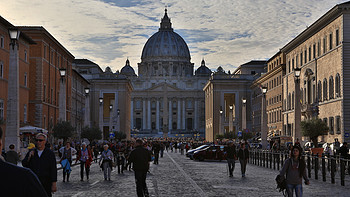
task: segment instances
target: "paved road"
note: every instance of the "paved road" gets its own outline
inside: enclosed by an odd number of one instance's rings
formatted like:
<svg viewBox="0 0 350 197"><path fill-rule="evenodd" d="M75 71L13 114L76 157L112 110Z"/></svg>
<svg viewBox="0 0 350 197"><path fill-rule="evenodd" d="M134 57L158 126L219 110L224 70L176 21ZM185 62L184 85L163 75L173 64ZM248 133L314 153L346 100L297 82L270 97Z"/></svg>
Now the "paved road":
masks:
<svg viewBox="0 0 350 197"><path fill-rule="evenodd" d="M150 195L158 197L174 197L182 196L186 197L247 196L251 197L258 196L283 196L276 190L275 177L278 171L248 164L247 168L246 177L242 178L240 174L240 164L236 163L233 179L228 177L227 172L226 162L221 162L205 161L203 162L193 161L178 153L164 153L164 157L159 159L159 165L151 165L150 173L147 178L147 183ZM98 165L92 164L91 170L90 181L80 182L80 170L79 166L74 166L71 176L71 182L62 183L62 171L58 172L58 192L53 196L72 196L76 197L81 196L87 197L92 196L120 196L124 197L132 196L136 196L136 189L133 172L128 171L124 171L124 174L118 174L116 169L112 171L112 181L104 181L103 174ZM303 185L304 196L348 196L350 191L350 183L345 183L349 185L344 187L338 183L333 184L311 179L311 185L307 186Z"/></svg>

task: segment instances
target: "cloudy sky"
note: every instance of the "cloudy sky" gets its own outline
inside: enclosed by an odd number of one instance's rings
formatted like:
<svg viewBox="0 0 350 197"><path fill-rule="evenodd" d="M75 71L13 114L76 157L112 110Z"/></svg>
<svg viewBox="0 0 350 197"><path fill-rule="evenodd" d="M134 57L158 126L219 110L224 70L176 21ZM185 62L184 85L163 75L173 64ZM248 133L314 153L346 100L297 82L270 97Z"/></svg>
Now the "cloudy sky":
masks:
<svg viewBox="0 0 350 197"><path fill-rule="evenodd" d="M84 58L89 59L100 65L103 70L107 66L111 67L113 71L120 70L125 64L126 59L129 58L131 64L137 73L137 63L141 62L141 53L144 45L149 37L158 31L160 21L164 14L164 8L168 5L168 15L171 19L174 31L181 35L188 44L191 55L191 62L195 64L195 68L199 67L202 58L204 58L208 67L214 71L219 66L232 71L240 65L254 59L268 59L287 43L329 10L337 4L344 2L346 0L180 0L174 1L168 0L37 0L0 0L0 15L6 19L14 25L25 26L42 26L48 31L77 58Z"/></svg>

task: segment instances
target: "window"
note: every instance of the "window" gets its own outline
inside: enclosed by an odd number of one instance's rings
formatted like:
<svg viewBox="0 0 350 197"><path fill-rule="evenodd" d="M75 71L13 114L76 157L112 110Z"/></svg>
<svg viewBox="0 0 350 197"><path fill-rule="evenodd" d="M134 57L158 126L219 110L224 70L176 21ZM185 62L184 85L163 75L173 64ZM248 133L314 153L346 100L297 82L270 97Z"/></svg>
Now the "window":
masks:
<svg viewBox="0 0 350 197"><path fill-rule="evenodd" d="M45 103L46 95L46 84L44 84L43 89L43 100Z"/></svg>
<svg viewBox="0 0 350 197"><path fill-rule="evenodd" d="M300 66L304 65L303 64L303 53L300 53Z"/></svg>
<svg viewBox="0 0 350 197"><path fill-rule="evenodd" d="M332 32L329 36L329 50L332 50L332 43L333 37Z"/></svg>
<svg viewBox="0 0 350 197"><path fill-rule="evenodd" d="M25 124L27 121L27 106L28 105L24 104L24 119L23 120Z"/></svg>
<svg viewBox="0 0 350 197"><path fill-rule="evenodd" d="M321 42L319 39L317 49L317 56L319 57L321 54Z"/></svg>
<svg viewBox="0 0 350 197"><path fill-rule="evenodd" d="M316 57L316 44L313 44L313 59L317 58Z"/></svg>
<svg viewBox="0 0 350 197"><path fill-rule="evenodd" d="M24 53L24 59L26 63L27 61L27 50L25 50Z"/></svg>
<svg viewBox="0 0 350 197"><path fill-rule="evenodd" d="M46 58L46 46L44 46L44 58Z"/></svg>
<svg viewBox="0 0 350 197"><path fill-rule="evenodd" d="M4 48L4 37L2 35L0 38L0 47L3 48Z"/></svg>
<svg viewBox="0 0 350 197"><path fill-rule="evenodd" d="M329 117L329 132L332 136L334 133L334 118L333 117Z"/></svg>
<svg viewBox="0 0 350 197"><path fill-rule="evenodd" d="M53 88L51 88L50 99L51 97L51 105L53 102Z"/></svg>
<svg viewBox="0 0 350 197"><path fill-rule="evenodd" d="M295 103L294 96L294 90L292 93L292 109L294 109L294 101Z"/></svg>
<svg viewBox="0 0 350 197"><path fill-rule="evenodd" d="M154 101L152 101L151 106L152 109L155 109L156 107L156 102Z"/></svg>
<svg viewBox="0 0 350 197"><path fill-rule="evenodd" d="M192 109L193 108L192 101L193 100L188 100L187 103L187 108Z"/></svg>
<svg viewBox="0 0 350 197"><path fill-rule="evenodd" d="M327 41L326 37L324 37L323 42L323 53L326 53L326 39Z"/></svg>
<svg viewBox="0 0 350 197"><path fill-rule="evenodd" d="M323 101L326 101L328 99L327 86L327 81L328 80L324 79L323 84Z"/></svg>
<svg viewBox="0 0 350 197"><path fill-rule="evenodd" d="M323 120L328 127L328 123L327 118L324 118Z"/></svg>
<svg viewBox="0 0 350 197"><path fill-rule="evenodd" d="M341 123L340 116L336 116L336 133L339 134L341 133Z"/></svg>
<svg viewBox="0 0 350 197"><path fill-rule="evenodd" d="M329 79L329 99L333 99L334 97L334 82L333 77L332 75Z"/></svg>
<svg viewBox="0 0 350 197"><path fill-rule="evenodd" d="M309 61L311 61L311 45L309 48L309 54L308 52L309 57Z"/></svg>
<svg viewBox="0 0 350 197"><path fill-rule="evenodd" d="M173 101L172 104L172 108L175 109L177 108L177 101Z"/></svg>
<svg viewBox="0 0 350 197"><path fill-rule="evenodd" d="M336 33L336 45L337 47L340 43L339 42L339 30L337 28Z"/></svg>
<svg viewBox="0 0 350 197"><path fill-rule="evenodd" d="M142 101L138 100L136 102L136 109L140 109L141 107L141 102Z"/></svg>
<svg viewBox="0 0 350 197"><path fill-rule="evenodd" d="M192 130L193 128L193 119L191 118L187 118L187 128L188 130Z"/></svg>
<svg viewBox="0 0 350 197"><path fill-rule="evenodd" d="M305 48L304 55L304 63L308 62L307 61L307 50Z"/></svg>
<svg viewBox="0 0 350 197"><path fill-rule="evenodd" d="M4 118L4 100L2 99L0 99L0 120L3 120Z"/></svg>
<svg viewBox="0 0 350 197"><path fill-rule="evenodd" d="M291 72L291 63L289 59L288 64L288 72Z"/></svg>
<svg viewBox="0 0 350 197"><path fill-rule="evenodd" d="M27 87L27 73L25 71L24 76L24 86Z"/></svg>
<svg viewBox="0 0 350 197"><path fill-rule="evenodd" d="M3 78L3 71L4 69L3 62L0 62L0 78Z"/></svg>
<svg viewBox="0 0 350 197"><path fill-rule="evenodd" d="M337 73L335 79L335 95L336 99L338 97L340 97L340 77L339 73Z"/></svg>
<svg viewBox="0 0 350 197"><path fill-rule="evenodd" d="M320 103L322 100L322 85L321 81L318 82L318 86L317 89L318 87L317 92L317 99Z"/></svg>

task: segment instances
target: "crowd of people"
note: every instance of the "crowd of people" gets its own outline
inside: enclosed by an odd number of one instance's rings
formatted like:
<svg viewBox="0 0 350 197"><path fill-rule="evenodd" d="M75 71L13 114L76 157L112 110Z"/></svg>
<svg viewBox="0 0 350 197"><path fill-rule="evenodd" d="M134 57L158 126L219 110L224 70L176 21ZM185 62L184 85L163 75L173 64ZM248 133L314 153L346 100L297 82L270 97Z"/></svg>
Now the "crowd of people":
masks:
<svg viewBox="0 0 350 197"><path fill-rule="evenodd" d="M70 182L71 166L76 164L80 166L80 181L90 180L90 166L94 163L98 163L103 172L103 179L106 181L111 181L111 172L115 167L119 174L127 170L134 171L137 195L140 196L149 196L146 183L146 179L152 160L155 165L159 164L159 158L163 157L165 151L177 153L184 155L187 151L209 143L204 140L200 141L189 138L185 139L169 138L153 138L137 139L109 142L105 141L101 142L94 141L81 143L73 140L58 143L50 146L46 135L39 132L35 138L35 142L29 144L27 153L22 161L23 168L16 166L20 160L20 156L15 150L14 144L9 146L9 150L4 157L0 156L0 173L6 174L11 173L16 174L21 173L20 177L25 177L30 181L23 186L31 187L31 191L36 194L32 196L52 196L53 192L57 191L57 162L61 164L63 177L62 182ZM280 174L287 177L287 193L290 197L294 192L298 196L302 196L302 179L304 178L306 184L310 183L306 175L306 165L302 155L303 150L297 140L294 145L290 147L290 158L286 160ZM250 146L247 141L236 143L232 141L218 141L210 144L223 145L227 162L228 177L233 177L236 160L240 163L242 177L246 177L246 168L249 158L249 152ZM345 142L338 152L342 158L349 158L347 143ZM0 148L2 148L1 140L2 130L0 133ZM3 184L8 185L11 181Z"/></svg>

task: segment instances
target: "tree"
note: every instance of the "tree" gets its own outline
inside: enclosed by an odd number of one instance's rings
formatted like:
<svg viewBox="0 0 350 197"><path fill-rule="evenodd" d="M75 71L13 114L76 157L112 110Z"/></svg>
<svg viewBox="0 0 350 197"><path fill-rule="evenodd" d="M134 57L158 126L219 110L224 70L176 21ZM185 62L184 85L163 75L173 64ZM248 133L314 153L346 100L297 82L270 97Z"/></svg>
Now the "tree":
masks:
<svg viewBox="0 0 350 197"><path fill-rule="evenodd" d="M102 133L100 129L99 128L99 127L94 126L92 127L84 127L82 130L81 134L81 138L85 138L89 140L91 144L92 141L102 139L102 134L100 133Z"/></svg>
<svg viewBox="0 0 350 197"><path fill-rule="evenodd" d="M314 147L318 147L318 137L322 135L327 135L329 128L325 122L318 118L315 118L307 120L301 122L301 126L302 132L303 135L309 137L312 142L313 142L314 146Z"/></svg>
<svg viewBox="0 0 350 197"><path fill-rule="evenodd" d="M53 129L53 136L60 139L64 139L64 141L67 141L68 138L73 136L73 131L74 133L75 129L71 124L69 121L61 121L56 124Z"/></svg>
<svg viewBox="0 0 350 197"><path fill-rule="evenodd" d="M253 134L250 132L242 132L242 137L240 137L240 139L247 140L253 138Z"/></svg>
<svg viewBox="0 0 350 197"><path fill-rule="evenodd" d="M219 139L220 140L224 138L224 135L222 134L216 134L215 139Z"/></svg>
<svg viewBox="0 0 350 197"><path fill-rule="evenodd" d="M126 139L126 134L125 133L120 131L116 131L115 134L115 138L119 140L120 142L122 139Z"/></svg>
<svg viewBox="0 0 350 197"><path fill-rule="evenodd" d="M236 139L237 138L237 134L234 132L225 132L223 136L224 138L229 139Z"/></svg>

